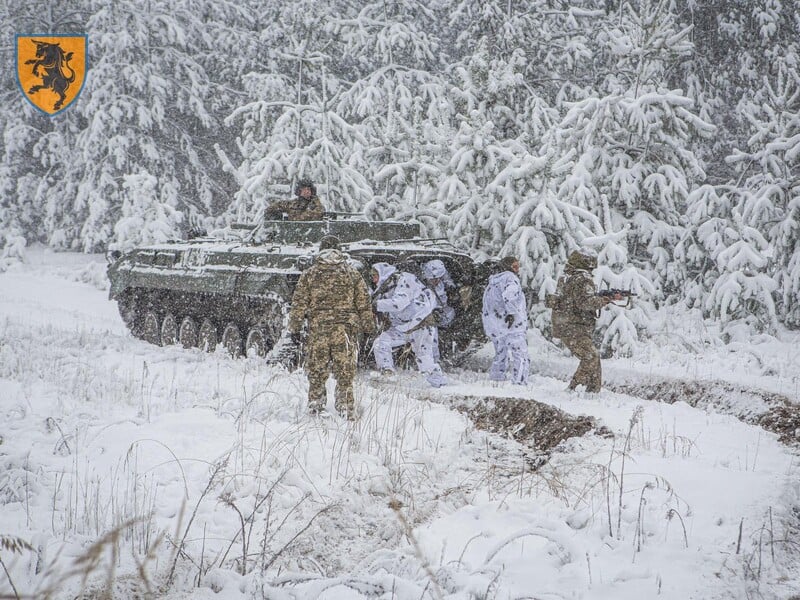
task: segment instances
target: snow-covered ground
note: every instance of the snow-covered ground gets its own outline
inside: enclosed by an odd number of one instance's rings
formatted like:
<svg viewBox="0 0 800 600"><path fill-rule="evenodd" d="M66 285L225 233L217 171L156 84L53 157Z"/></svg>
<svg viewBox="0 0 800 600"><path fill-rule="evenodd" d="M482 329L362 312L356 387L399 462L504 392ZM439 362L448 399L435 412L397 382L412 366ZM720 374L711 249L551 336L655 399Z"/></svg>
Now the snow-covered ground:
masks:
<svg viewBox="0 0 800 600"><path fill-rule="evenodd" d="M233 360L222 354L152 346L130 336L103 288L103 258L35 250L0 278L0 596L73 598L84 585L97 593L112 581L112 597L213 598L396 599L444 598L633 599L791 598L800 594L800 476L796 450L778 442L775 435L725 413L694 408L686 403L663 404L608 391L593 396L568 394L563 379L576 363L544 339L531 335L532 381L528 388L491 384L480 370L454 370L452 386L432 391L412 372L388 382L360 373L356 393L365 413L357 426L333 416L316 420L305 415L306 378L254 358ZM725 381L780 393L797 402L800 377L800 336L788 333L727 346L718 343L712 327L690 314L662 314L653 328L660 333L633 357L603 361L608 383L658 377ZM538 471L531 468L529 449L510 439L476 429L467 416L446 407L450 395L528 398L597 419L615 434L570 439ZM488 348L472 364L486 365Z"/></svg>

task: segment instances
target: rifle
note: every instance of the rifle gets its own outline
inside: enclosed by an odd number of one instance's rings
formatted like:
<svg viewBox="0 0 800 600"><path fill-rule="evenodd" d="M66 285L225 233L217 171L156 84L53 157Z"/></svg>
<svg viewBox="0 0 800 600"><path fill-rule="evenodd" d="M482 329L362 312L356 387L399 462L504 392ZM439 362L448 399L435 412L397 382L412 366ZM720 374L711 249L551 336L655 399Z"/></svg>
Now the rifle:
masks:
<svg viewBox="0 0 800 600"><path fill-rule="evenodd" d="M614 304L618 306L627 307L630 303L632 297L637 296L637 294L629 290L626 290L614 288L607 288L609 289L599 290L596 294L596 296L603 297L608 297L610 298L619 295L626 299L626 304Z"/></svg>

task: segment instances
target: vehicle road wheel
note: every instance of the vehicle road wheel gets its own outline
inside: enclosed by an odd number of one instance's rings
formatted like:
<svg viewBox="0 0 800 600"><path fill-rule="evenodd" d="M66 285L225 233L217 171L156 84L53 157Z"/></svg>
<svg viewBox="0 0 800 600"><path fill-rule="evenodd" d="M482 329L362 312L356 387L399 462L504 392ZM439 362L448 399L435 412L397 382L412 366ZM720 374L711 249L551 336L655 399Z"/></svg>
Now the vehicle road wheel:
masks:
<svg viewBox="0 0 800 600"><path fill-rule="evenodd" d="M164 346L176 344L178 339L178 325L176 317L171 313L167 313L164 318L161 325L161 344Z"/></svg>
<svg viewBox="0 0 800 600"><path fill-rule="evenodd" d="M202 350L209 352L213 352L216 348L218 341L217 328L211 320L206 318L203 321L199 330L198 345Z"/></svg>
<svg viewBox="0 0 800 600"><path fill-rule="evenodd" d="M161 342L159 320L155 311L147 311L144 316L142 324L142 339L147 342L156 345L160 345L160 340Z"/></svg>
<svg viewBox="0 0 800 600"><path fill-rule="evenodd" d="M178 338L183 348L189 348L196 347L198 343L198 327L196 321L187 315L182 321L179 329Z"/></svg>
<svg viewBox="0 0 800 600"><path fill-rule="evenodd" d="M268 351L271 347L263 329L259 327L252 327L248 333L245 345L245 351L247 356L265 357Z"/></svg>
<svg viewBox="0 0 800 600"><path fill-rule="evenodd" d="M231 322L226 325L222 335L221 342L226 351L234 358L238 358L242 355L243 343L241 332L236 324Z"/></svg>

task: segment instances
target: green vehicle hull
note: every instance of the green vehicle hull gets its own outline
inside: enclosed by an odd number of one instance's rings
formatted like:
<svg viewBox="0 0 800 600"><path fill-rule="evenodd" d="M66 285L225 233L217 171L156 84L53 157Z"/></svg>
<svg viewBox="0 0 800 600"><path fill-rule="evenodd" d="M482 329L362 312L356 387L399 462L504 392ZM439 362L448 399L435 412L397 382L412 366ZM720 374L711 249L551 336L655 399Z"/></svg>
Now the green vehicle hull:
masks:
<svg viewBox="0 0 800 600"><path fill-rule="evenodd" d="M328 235L337 236L354 264L368 280L369 267L378 261L398 265L419 265L431 259L442 259L456 284L460 300L455 323L440 332L442 358L455 362L484 341L480 318L482 288L478 289L481 269L469 256L442 240L421 238L416 223L378 222L333 216L322 221L265 221L256 227L244 226L230 228L217 235L138 248L112 258L109 265L110 299L117 301L122 318L134 335L157 345L180 344L187 348L198 347L211 351L220 344L234 356L246 354L262 356L278 361L298 360L298 349L290 345L285 326L293 292L302 271L313 263L321 237Z"/></svg>

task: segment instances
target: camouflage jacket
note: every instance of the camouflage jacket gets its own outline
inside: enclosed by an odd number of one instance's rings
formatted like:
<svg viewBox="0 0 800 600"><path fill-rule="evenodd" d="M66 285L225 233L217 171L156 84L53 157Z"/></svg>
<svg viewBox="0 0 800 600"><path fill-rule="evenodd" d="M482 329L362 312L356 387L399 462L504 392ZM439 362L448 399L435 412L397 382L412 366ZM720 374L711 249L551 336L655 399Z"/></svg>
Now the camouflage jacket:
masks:
<svg viewBox="0 0 800 600"><path fill-rule="evenodd" d="M268 206L265 212L265 218L280 220L285 213L289 221L306 221L323 220L324 209L319 198L316 195L306 200L301 197L290 200L274 202Z"/></svg>
<svg viewBox="0 0 800 600"><path fill-rule="evenodd" d="M565 273L559 280L557 286L557 295L553 307L553 335L558 338L564 327L577 328L593 331L596 320L596 311L604 307L608 303L604 298L596 296L595 286L590 273L582 269L575 269L567 265Z"/></svg>
<svg viewBox="0 0 800 600"><path fill-rule="evenodd" d="M308 319L309 331L313 334L316 329L335 324L346 324L359 332L374 333L375 325L369 293L365 282L358 271L348 263L344 254L337 250L330 249L321 252L313 265L302 274L293 295L289 317L289 331L295 333L299 331L304 320Z"/></svg>

